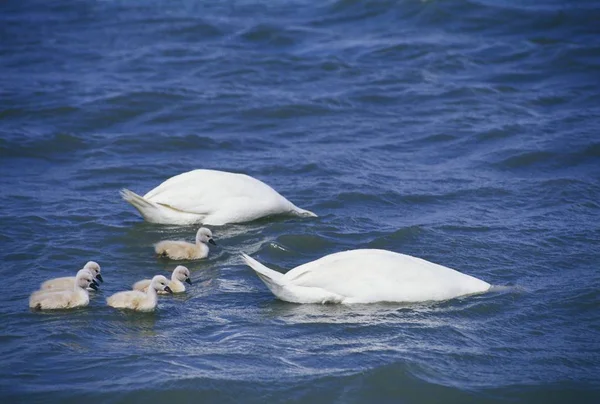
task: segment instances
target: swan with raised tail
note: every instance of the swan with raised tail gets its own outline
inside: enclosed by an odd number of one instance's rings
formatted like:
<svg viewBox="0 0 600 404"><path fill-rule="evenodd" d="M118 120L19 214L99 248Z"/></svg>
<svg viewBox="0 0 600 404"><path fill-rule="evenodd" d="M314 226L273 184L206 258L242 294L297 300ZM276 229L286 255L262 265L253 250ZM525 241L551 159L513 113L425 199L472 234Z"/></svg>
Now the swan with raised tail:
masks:
<svg viewBox="0 0 600 404"><path fill-rule="evenodd" d="M143 197L127 189L121 189L121 197L136 208L146 221L153 223L183 225L193 224L220 225L249 222L263 217L280 214L286 214L303 217L317 217L314 213L296 206L264 182L244 174L204 169L198 169L171 177L147 193Z"/></svg>
<svg viewBox="0 0 600 404"><path fill-rule="evenodd" d="M373 249L358 249L331 254L311 262L299 266L283 274L269 268L247 255L242 253L245 263L252 268L276 297L284 301L295 303L338 303L349 304L358 303L442 301L462 296L483 293L489 290L491 285L484 281L449 268L418 258L385 250Z"/></svg>

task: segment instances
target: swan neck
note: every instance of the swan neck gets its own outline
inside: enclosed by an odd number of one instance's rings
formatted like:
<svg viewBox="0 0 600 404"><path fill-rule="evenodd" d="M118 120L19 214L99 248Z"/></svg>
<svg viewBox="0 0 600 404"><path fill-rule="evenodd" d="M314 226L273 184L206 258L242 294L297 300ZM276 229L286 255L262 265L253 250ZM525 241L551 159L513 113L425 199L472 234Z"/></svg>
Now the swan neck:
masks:
<svg viewBox="0 0 600 404"><path fill-rule="evenodd" d="M148 295L152 298L156 299L157 297L157 292L151 283L148 288L147 291L147 295Z"/></svg>
<svg viewBox="0 0 600 404"><path fill-rule="evenodd" d="M197 243L197 247L202 254L207 255L208 255L209 251L209 246L205 243L200 241Z"/></svg>

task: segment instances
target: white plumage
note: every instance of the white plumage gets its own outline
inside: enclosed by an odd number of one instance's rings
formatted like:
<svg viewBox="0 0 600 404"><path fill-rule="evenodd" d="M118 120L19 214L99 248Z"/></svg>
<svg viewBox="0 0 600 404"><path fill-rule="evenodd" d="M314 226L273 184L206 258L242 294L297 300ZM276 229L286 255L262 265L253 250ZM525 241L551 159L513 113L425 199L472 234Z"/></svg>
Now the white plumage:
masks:
<svg viewBox="0 0 600 404"><path fill-rule="evenodd" d="M486 292L491 287L488 283L457 271L419 258L384 250L370 249L360 249L335 253L297 267L284 274L272 270L245 254L242 254L244 260L257 274L275 296L282 300L297 303L342 303L346 304L359 303L442 301L460 296Z"/></svg>
<svg viewBox="0 0 600 404"><path fill-rule="evenodd" d="M314 213L297 207L265 183L248 175L214 170L199 169L180 174L170 178L144 195L143 197L127 189L121 190L121 196L138 210L145 220L153 223L182 225L202 223L209 225L223 225L229 223L242 223L277 214L287 214L304 217L316 217Z"/></svg>
<svg viewBox="0 0 600 404"><path fill-rule="evenodd" d="M42 283L40 287L41 290L70 290L74 288L76 276L69 276L67 277L61 277L48 280ZM103 279L101 275L101 267L97 262L93 261L88 261L83 269L88 271L93 277L103 283Z"/></svg>
<svg viewBox="0 0 600 404"><path fill-rule="evenodd" d="M157 275L152 278L152 280L146 292L142 292L137 290L119 292L114 294L107 298L107 304L112 307L122 309L128 309L138 311L153 311L157 304L157 291L165 291L172 294L172 292L168 285L169 282L167 278L161 275Z"/></svg>
<svg viewBox="0 0 600 404"><path fill-rule="evenodd" d="M180 293L185 292L186 288L183 282L185 282L191 285L190 273L188 269L184 266L179 265L175 268L172 274L171 279L168 285L172 292L173 293ZM145 279L135 283L133 286L133 290L138 290L144 292L146 292L151 282L151 279ZM164 291L158 291L158 294L164 294L169 293Z"/></svg>
<svg viewBox="0 0 600 404"><path fill-rule="evenodd" d="M202 227L197 231L195 244L179 240L167 240L159 242L155 246L155 252L160 256L169 258L175 260L193 260L202 259L208 256L209 250L207 243L216 244L212 237L212 233L209 229Z"/></svg>
<svg viewBox="0 0 600 404"><path fill-rule="evenodd" d="M41 310L64 309L70 309L80 307L87 306L89 302L89 296L86 289L89 287L96 289L91 273L87 269L83 269L77 272L72 290L50 291L52 290L39 290L35 292L30 296L29 305L30 308Z"/></svg>

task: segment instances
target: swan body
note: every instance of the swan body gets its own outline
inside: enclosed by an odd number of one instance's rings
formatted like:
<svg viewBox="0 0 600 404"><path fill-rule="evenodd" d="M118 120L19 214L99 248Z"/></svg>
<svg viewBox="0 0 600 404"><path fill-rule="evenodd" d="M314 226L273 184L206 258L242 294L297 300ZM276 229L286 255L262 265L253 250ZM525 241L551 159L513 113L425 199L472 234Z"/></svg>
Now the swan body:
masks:
<svg viewBox="0 0 600 404"><path fill-rule="evenodd" d="M37 310L70 309L89 305L89 296L86 288L90 287L97 290L97 287L90 272L86 269L82 269L77 273L72 290L51 291L47 290L39 290L35 292L30 296L29 307Z"/></svg>
<svg viewBox="0 0 600 404"><path fill-rule="evenodd" d="M284 274L272 270L245 254L241 254L245 263L253 269L275 296L282 300L295 303L342 303L346 304L359 303L441 301L461 296L485 292L492 286L488 283L450 268L418 258L385 250L369 249L360 249L335 253L297 267Z"/></svg>
<svg viewBox="0 0 600 404"><path fill-rule="evenodd" d="M209 246L205 243L216 244L212 237L212 233L209 229L202 227L197 231L195 244L177 240L167 240L159 242L155 246L155 251L158 256L165 257L175 260L194 260L206 258L209 252Z"/></svg>
<svg viewBox="0 0 600 404"><path fill-rule="evenodd" d="M134 206L146 221L154 223L184 225L193 224L222 225L230 223L242 223L277 214L288 214L304 217L317 217L314 213L297 207L265 183L248 175L214 170L198 169L171 177L147 193L143 197L127 189L120 190L122 198Z"/></svg>
<svg viewBox="0 0 600 404"><path fill-rule="evenodd" d="M172 292L173 293L180 293L185 292L186 288L184 282L185 282L191 285L190 273L188 269L184 266L179 265L175 268L172 274L171 279L168 285ZM138 290L144 292L146 292L151 282L151 279L145 279L135 283L133 286L133 290ZM164 291L158 291L157 294L164 294L169 293Z"/></svg>
<svg viewBox="0 0 600 404"><path fill-rule="evenodd" d="M68 277L61 277L48 280L42 283L40 287L41 290L70 290L74 288L76 276L70 276ZM83 269L88 271L93 277L103 283L103 279L101 275L101 268L98 263L93 261L89 261L83 268ZM91 288L88 289L92 290Z"/></svg>
<svg viewBox="0 0 600 404"><path fill-rule="evenodd" d="M116 293L107 298L107 304L112 307L120 309L128 309L138 311L152 311L156 308L157 302L157 291L165 291L169 293L172 293L168 285L169 282L167 278L161 275L155 275L152 279L150 284L145 293L138 290L126 291Z"/></svg>

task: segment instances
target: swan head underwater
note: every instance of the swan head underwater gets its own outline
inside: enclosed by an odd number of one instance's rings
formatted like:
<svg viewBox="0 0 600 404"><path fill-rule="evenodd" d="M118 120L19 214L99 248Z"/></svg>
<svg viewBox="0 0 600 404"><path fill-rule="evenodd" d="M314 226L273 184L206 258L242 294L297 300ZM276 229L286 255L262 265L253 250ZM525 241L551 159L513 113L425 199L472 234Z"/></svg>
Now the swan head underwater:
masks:
<svg viewBox="0 0 600 404"><path fill-rule="evenodd" d="M208 228L202 227L197 231L196 238L196 244L205 243L203 244L209 243L213 245L216 245L216 243L212 237L212 232Z"/></svg>
<svg viewBox="0 0 600 404"><path fill-rule="evenodd" d="M175 278L181 282L185 282L191 285L192 283L190 277L190 272L188 268L184 266L180 265L174 269L173 274Z"/></svg>
<svg viewBox="0 0 600 404"><path fill-rule="evenodd" d="M89 270L92 275L93 275L95 279L99 280L100 282L104 282L102 277L101 274L101 268L99 264L94 261L90 261L86 263L86 265L82 268Z"/></svg>

